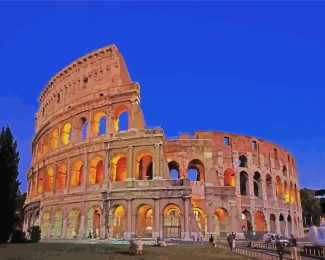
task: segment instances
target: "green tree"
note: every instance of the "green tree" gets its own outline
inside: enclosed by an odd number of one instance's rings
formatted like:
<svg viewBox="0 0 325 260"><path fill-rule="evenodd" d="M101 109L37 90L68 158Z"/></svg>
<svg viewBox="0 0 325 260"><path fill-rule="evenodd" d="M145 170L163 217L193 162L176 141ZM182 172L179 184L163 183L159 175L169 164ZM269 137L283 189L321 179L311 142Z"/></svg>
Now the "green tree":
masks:
<svg viewBox="0 0 325 260"><path fill-rule="evenodd" d="M315 193L313 190L307 189L305 188L300 191L301 200L302 212L304 218L306 222L305 224L308 225L318 225L320 221L320 217L322 214L322 210L318 199L315 198Z"/></svg>
<svg viewBox="0 0 325 260"><path fill-rule="evenodd" d="M19 154L17 150L17 142L13 138L10 128L8 127L3 128L0 135L0 203L1 207L0 222L0 243L6 242L9 238L13 231L16 220L15 214L16 204L16 200L18 193L19 182L17 181L18 173Z"/></svg>

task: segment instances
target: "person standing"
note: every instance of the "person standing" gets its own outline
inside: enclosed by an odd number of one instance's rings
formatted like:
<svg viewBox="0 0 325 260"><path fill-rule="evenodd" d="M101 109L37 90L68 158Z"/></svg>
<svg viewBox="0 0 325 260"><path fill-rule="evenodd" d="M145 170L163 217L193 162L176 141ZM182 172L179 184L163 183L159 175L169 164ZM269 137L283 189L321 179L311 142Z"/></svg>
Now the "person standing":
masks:
<svg viewBox="0 0 325 260"><path fill-rule="evenodd" d="M294 260L301 260L301 257L299 252L298 251L297 245L297 241L293 234L292 233L290 240L290 244L291 258Z"/></svg>
<svg viewBox="0 0 325 260"><path fill-rule="evenodd" d="M235 244L236 240L235 241L236 237L236 233L231 232L233 233L231 234L232 238L232 249L235 249L235 246L236 242Z"/></svg>
<svg viewBox="0 0 325 260"><path fill-rule="evenodd" d="M227 236L227 240L230 248L230 251L232 251L232 234L230 234Z"/></svg>

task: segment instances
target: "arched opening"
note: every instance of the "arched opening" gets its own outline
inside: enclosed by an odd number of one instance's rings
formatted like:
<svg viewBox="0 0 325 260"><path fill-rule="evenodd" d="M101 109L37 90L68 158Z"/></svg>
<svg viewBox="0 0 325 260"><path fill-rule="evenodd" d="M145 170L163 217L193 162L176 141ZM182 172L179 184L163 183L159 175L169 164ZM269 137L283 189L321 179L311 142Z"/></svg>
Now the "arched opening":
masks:
<svg viewBox="0 0 325 260"><path fill-rule="evenodd" d="M71 182L71 187L78 187L82 184L83 180L83 164L81 160L77 160L79 161L74 162L72 169Z"/></svg>
<svg viewBox="0 0 325 260"><path fill-rule="evenodd" d="M248 175L245 171L241 171L243 172L240 172L240 194L243 196L249 196L249 186Z"/></svg>
<svg viewBox="0 0 325 260"><path fill-rule="evenodd" d="M288 235L291 236L292 232L292 220L290 215L289 214L287 218L288 228Z"/></svg>
<svg viewBox="0 0 325 260"><path fill-rule="evenodd" d="M56 190L60 190L64 189L66 184L67 170L67 166L65 164L61 164L58 168L57 172L56 181Z"/></svg>
<svg viewBox="0 0 325 260"><path fill-rule="evenodd" d="M279 217L280 227L280 234L284 236L285 235L285 231L286 225L284 216L283 216L281 213Z"/></svg>
<svg viewBox="0 0 325 260"><path fill-rule="evenodd" d="M261 176L259 172L255 172L254 175L253 179L254 189L254 196L257 197L262 198L262 183Z"/></svg>
<svg viewBox="0 0 325 260"><path fill-rule="evenodd" d="M32 178L32 196L36 196L37 192L37 178L35 173Z"/></svg>
<svg viewBox="0 0 325 260"><path fill-rule="evenodd" d="M276 178L276 194L278 198L282 198L282 182L280 177L278 175Z"/></svg>
<svg viewBox="0 0 325 260"><path fill-rule="evenodd" d="M163 214L164 212L163 227L164 237L167 238L180 238L181 236L181 213L180 209L177 205L173 204L168 204L164 209Z"/></svg>
<svg viewBox="0 0 325 260"><path fill-rule="evenodd" d="M168 164L170 174L170 178L173 179L179 179L180 177L180 170L179 170L180 168L179 164L175 161L170 161Z"/></svg>
<svg viewBox="0 0 325 260"><path fill-rule="evenodd" d="M52 237L55 238L61 238L62 233L63 215L63 211L59 209L55 211L54 216L53 224L52 229L53 227L52 233Z"/></svg>
<svg viewBox="0 0 325 260"><path fill-rule="evenodd" d="M190 179L192 181L204 181L205 179L205 171L203 163L199 160L197 159L191 160L188 166L188 172L187 170L188 179Z"/></svg>
<svg viewBox="0 0 325 260"><path fill-rule="evenodd" d="M291 204L294 204L295 202L295 191L293 185L292 181L291 183L290 181L290 200Z"/></svg>
<svg viewBox="0 0 325 260"><path fill-rule="evenodd" d="M125 106L121 106L116 109L114 121L114 128L115 132L126 131L127 131L129 127L128 125L129 117L129 113L126 107Z"/></svg>
<svg viewBox="0 0 325 260"><path fill-rule="evenodd" d="M256 230L258 232L262 232L266 231L266 226L265 217L263 213L264 212L258 211L255 214Z"/></svg>
<svg viewBox="0 0 325 260"><path fill-rule="evenodd" d="M41 234L42 238L46 238L48 235L49 228L50 224L50 214L49 212L45 212L43 215L41 229Z"/></svg>
<svg viewBox="0 0 325 260"><path fill-rule="evenodd" d="M43 140L43 147L42 151L43 149L43 154L49 153L48 152L49 148L49 134L45 134L47 135L44 135Z"/></svg>
<svg viewBox="0 0 325 260"><path fill-rule="evenodd" d="M95 137L104 135L106 132L106 119L107 121L106 114L103 112L98 112L94 117L92 127L93 133Z"/></svg>
<svg viewBox="0 0 325 260"><path fill-rule="evenodd" d="M234 174L232 169L228 168L227 168L224 173L224 186L236 187L235 186L235 174Z"/></svg>
<svg viewBox="0 0 325 260"><path fill-rule="evenodd" d="M284 177L287 177L287 170L286 166L283 166L282 171Z"/></svg>
<svg viewBox="0 0 325 260"><path fill-rule="evenodd" d="M103 161L101 157L97 156L95 156L91 161L89 169L89 176L88 180L89 184L93 185L95 184L99 184L103 183L104 175L103 165Z"/></svg>
<svg viewBox="0 0 325 260"><path fill-rule="evenodd" d="M218 208L215 210L215 214L213 215L214 223L214 232L220 237L226 237L228 232L229 232L229 216L228 211L223 208Z"/></svg>
<svg viewBox="0 0 325 260"><path fill-rule="evenodd" d="M153 221L153 211L151 206L146 204L139 207L138 206L137 215L137 237L152 237Z"/></svg>
<svg viewBox="0 0 325 260"><path fill-rule="evenodd" d="M198 227L201 232L203 236L205 236L207 231L207 220L205 212L200 208L196 207L194 208L193 209L193 214L197 223Z"/></svg>
<svg viewBox="0 0 325 260"><path fill-rule="evenodd" d="M118 154L114 155L111 161L111 171L110 178L112 182L119 181L125 181L126 179L127 164L126 157L122 154Z"/></svg>
<svg viewBox="0 0 325 260"><path fill-rule="evenodd" d="M91 208L88 212L87 230L87 234L89 238L99 238L100 236L101 217L101 209L97 207L98 208L93 207L95 208Z"/></svg>
<svg viewBox="0 0 325 260"><path fill-rule="evenodd" d="M245 232L246 231L250 232L253 231L252 220L251 213L247 210L245 209L242 213L241 218L242 230Z"/></svg>
<svg viewBox="0 0 325 260"><path fill-rule="evenodd" d="M40 171L38 174L38 185L37 190L39 194L43 192L44 179L45 175L44 177L44 171Z"/></svg>
<svg viewBox="0 0 325 260"><path fill-rule="evenodd" d="M37 159L41 158L42 154L42 139L41 137L37 143L37 157L36 155Z"/></svg>
<svg viewBox="0 0 325 260"><path fill-rule="evenodd" d="M86 140L87 137L88 125L87 119L84 117L83 116L80 120L81 128L81 138L82 140Z"/></svg>
<svg viewBox="0 0 325 260"><path fill-rule="evenodd" d="M79 210L77 209L72 209L69 214L68 217L68 223L67 238L77 238L77 237L79 233L81 219L81 215Z"/></svg>
<svg viewBox="0 0 325 260"><path fill-rule="evenodd" d="M270 174L267 174L266 177L265 182L266 180L266 191L267 197L268 199L272 199L273 197L273 191L272 182L272 178Z"/></svg>
<svg viewBox="0 0 325 260"><path fill-rule="evenodd" d="M47 172L46 183L45 188L47 192L52 191L53 189L53 182L54 174L54 170L51 166L51 168L49 168Z"/></svg>
<svg viewBox="0 0 325 260"><path fill-rule="evenodd" d="M239 155L238 162L238 166L241 167L242 167L246 168L247 166L247 157L245 155L241 155L240 157Z"/></svg>
<svg viewBox="0 0 325 260"><path fill-rule="evenodd" d="M284 182L284 194L285 192L284 197L285 203L290 203L290 194L288 185L286 179Z"/></svg>
<svg viewBox="0 0 325 260"><path fill-rule="evenodd" d="M124 207L119 205L120 206L116 206L109 211L108 229L109 237L112 238L116 239L120 239L124 238L125 224L125 211Z"/></svg>
<svg viewBox="0 0 325 260"><path fill-rule="evenodd" d="M51 148L52 151L56 149L57 149L58 146L59 132L57 128L56 128L52 131L51 136L50 144Z"/></svg>
<svg viewBox="0 0 325 260"><path fill-rule="evenodd" d="M270 231L271 233L275 233L277 232L276 227L276 218L274 214L270 214Z"/></svg>
<svg viewBox="0 0 325 260"><path fill-rule="evenodd" d="M153 178L153 159L152 155L148 152L140 152L136 157L136 179L139 180L148 180Z"/></svg>
<svg viewBox="0 0 325 260"><path fill-rule="evenodd" d="M71 131L72 127L70 123L66 123L63 128L62 130L62 134L61 139L62 137L62 142L64 145L68 145L70 143L71 139Z"/></svg>

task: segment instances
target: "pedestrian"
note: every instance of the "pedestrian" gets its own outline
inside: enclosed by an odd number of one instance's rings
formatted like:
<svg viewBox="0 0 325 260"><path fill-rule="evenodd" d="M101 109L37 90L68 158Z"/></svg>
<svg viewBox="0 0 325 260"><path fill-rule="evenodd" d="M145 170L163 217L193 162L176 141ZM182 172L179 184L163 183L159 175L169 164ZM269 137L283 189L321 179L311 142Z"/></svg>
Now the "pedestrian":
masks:
<svg viewBox="0 0 325 260"><path fill-rule="evenodd" d="M236 233L231 232L233 233L231 234L232 238L232 249L235 249L236 239L235 241L236 237Z"/></svg>
<svg viewBox="0 0 325 260"><path fill-rule="evenodd" d="M301 260L300 254L297 247L297 241L293 234L292 233L290 240L290 244L291 258L294 260Z"/></svg>
<svg viewBox="0 0 325 260"><path fill-rule="evenodd" d="M210 244L212 244L214 241L212 234L211 235L209 239Z"/></svg>
<svg viewBox="0 0 325 260"><path fill-rule="evenodd" d="M230 249L231 252L232 250L232 236L230 233L227 237L227 239Z"/></svg>
<svg viewBox="0 0 325 260"><path fill-rule="evenodd" d="M284 259L283 258L284 250L284 248L279 239L279 235L276 235L275 239L276 250L279 256L280 260Z"/></svg>

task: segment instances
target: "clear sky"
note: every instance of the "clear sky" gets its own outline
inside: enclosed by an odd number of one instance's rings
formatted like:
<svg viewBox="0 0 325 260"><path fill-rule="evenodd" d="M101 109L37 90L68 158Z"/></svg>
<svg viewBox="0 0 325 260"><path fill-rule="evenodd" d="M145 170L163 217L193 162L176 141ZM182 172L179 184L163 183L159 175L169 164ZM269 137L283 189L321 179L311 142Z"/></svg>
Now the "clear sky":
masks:
<svg viewBox="0 0 325 260"><path fill-rule="evenodd" d="M169 137L195 130L221 130L255 136L275 142L292 152L297 161L301 187L325 188L325 14L325 2L264 2L177 2L160 3L156 2L90 3L85 2L53 3L46 2L0 3L0 125L9 124L17 140L21 159L19 168L20 172L21 189L26 190L26 173L31 161L31 140L34 133L34 114L38 108L38 96L45 85L58 71L79 57L98 48L115 43L123 55L132 79L141 85L141 102L147 126L161 126Z"/></svg>

